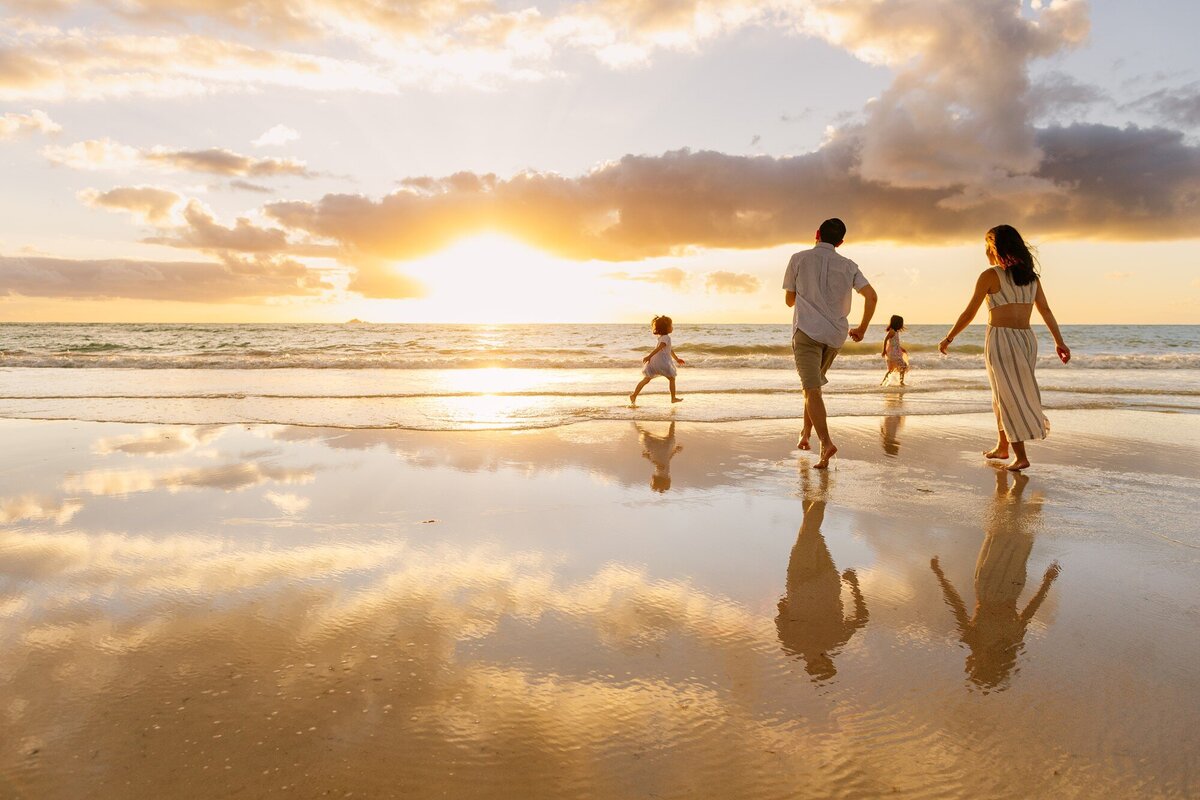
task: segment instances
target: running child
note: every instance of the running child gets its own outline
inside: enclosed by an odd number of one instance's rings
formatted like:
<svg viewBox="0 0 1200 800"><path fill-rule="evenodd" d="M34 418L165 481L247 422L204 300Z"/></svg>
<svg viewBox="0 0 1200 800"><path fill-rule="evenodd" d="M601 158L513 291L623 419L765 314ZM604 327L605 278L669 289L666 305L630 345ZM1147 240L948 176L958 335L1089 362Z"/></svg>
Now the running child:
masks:
<svg viewBox="0 0 1200 800"><path fill-rule="evenodd" d="M676 396L676 384L677 366L686 363L673 352L670 335L673 330L671 317L657 316L652 319L651 327L658 340L658 344L654 350L642 360L645 365L642 371L644 377L629 396L631 404L635 404L639 393L655 376L667 377L672 403L681 402L682 398Z"/></svg>
<svg viewBox="0 0 1200 800"><path fill-rule="evenodd" d="M899 386L905 386L905 376L909 366L908 352L901 346L900 333L904 328L903 316L893 315L890 320L883 343L882 356L887 360L887 370L880 385L886 385L893 373L899 374Z"/></svg>

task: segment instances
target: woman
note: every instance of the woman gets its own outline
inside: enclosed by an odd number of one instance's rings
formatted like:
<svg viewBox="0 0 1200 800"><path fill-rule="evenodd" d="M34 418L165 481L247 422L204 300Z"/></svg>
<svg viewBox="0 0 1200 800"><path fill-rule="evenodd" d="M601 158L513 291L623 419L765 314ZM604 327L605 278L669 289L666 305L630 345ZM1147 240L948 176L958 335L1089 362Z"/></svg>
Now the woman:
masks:
<svg viewBox="0 0 1200 800"><path fill-rule="evenodd" d="M940 353L946 354L955 337L971 323L984 299L988 301L989 317L985 341L985 361L998 429L998 444L984 455L990 459L1007 460L1011 444L1014 459L1006 468L1016 472L1029 467L1025 441L1046 438L1048 423L1043 414L1039 389L1036 380L1037 338L1030 328L1031 310L1036 306L1056 344L1056 353L1065 365L1070 360L1070 350L1064 342L1041 285L1034 257L1021 235L1012 226L1002 225L989 230L985 238L987 258L992 267L979 275L974 292L965 310L949 333L939 344Z"/></svg>

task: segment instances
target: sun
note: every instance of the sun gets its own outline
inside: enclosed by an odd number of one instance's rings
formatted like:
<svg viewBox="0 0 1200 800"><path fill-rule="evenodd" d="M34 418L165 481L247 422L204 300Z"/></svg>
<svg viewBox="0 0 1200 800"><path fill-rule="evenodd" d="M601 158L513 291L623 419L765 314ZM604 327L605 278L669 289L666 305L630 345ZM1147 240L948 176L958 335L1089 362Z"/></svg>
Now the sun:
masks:
<svg viewBox="0 0 1200 800"><path fill-rule="evenodd" d="M502 234L490 232L463 239L428 257L395 265L396 271L419 281L427 290L427 296L414 300L388 302L381 321L404 321L417 319L494 324L544 322L587 319L596 310L588 304L586 287L594 280L581 263L559 258Z"/></svg>

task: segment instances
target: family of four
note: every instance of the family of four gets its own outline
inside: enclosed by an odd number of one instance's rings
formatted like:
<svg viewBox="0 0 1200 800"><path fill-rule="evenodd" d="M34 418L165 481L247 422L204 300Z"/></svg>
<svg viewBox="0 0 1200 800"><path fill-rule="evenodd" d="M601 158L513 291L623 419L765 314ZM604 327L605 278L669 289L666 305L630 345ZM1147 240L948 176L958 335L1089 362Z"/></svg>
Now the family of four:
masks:
<svg viewBox="0 0 1200 800"><path fill-rule="evenodd" d="M1036 378L1037 340L1029 325L1032 311L1036 307L1055 341L1057 354L1064 364L1071 358L1040 282L1034 257L1025 241L1013 226L1002 225L987 231L985 252L991 267L980 274L968 305L938 348L943 354L974 318L985 299L989 310L984 356L998 432L998 444L984 455L990 459L1011 460L1007 468L1016 472L1030 466L1024 442L1045 438L1048 431ZM846 238L846 225L835 217L820 223L814 248L792 255L783 279L786 305L793 308L792 349L804 396L804 418L798 448L809 451L814 431L821 449L815 468L825 469L838 450L829 432L822 388L828 381L827 372L847 338L862 342L877 307L878 296L855 262L836 251ZM666 317L656 317L652 324L659 341L655 350L644 359L643 379L630 396L631 403L654 376L668 377L672 402L680 402L675 390L676 365L685 363L673 351L670 340L672 321ZM900 366L899 331L904 322L893 316L883 350L891 371ZM854 291L862 295L865 301L860 324L851 330L848 320Z"/></svg>

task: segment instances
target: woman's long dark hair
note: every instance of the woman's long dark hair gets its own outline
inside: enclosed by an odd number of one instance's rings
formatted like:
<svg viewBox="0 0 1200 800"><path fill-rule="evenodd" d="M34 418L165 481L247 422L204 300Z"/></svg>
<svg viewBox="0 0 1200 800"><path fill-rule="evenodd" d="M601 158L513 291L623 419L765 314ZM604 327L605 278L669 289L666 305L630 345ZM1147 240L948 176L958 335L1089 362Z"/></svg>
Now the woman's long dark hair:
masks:
<svg viewBox="0 0 1200 800"><path fill-rule="evenodd" d="M997 264L1003 265L1012 277L1014 283L1019 286L1029 285L1039 278L1038 265L1034 254L1029 246L1016 229L1008 225L999 225L989 230L985 237L987 247Z"/></svg>

